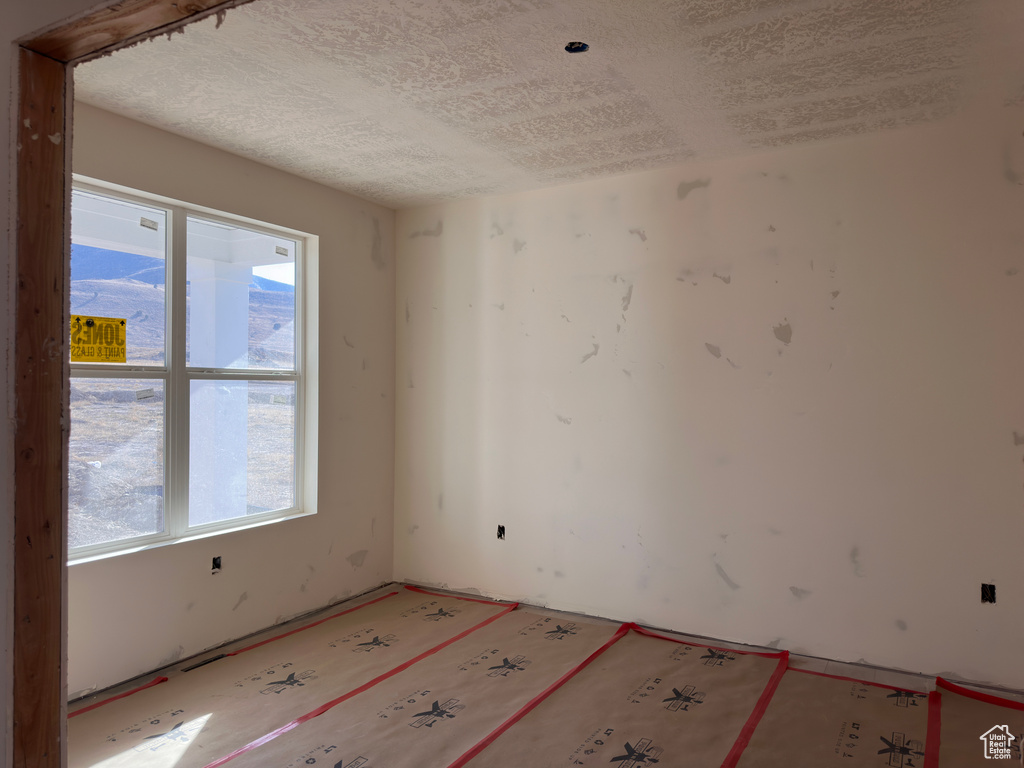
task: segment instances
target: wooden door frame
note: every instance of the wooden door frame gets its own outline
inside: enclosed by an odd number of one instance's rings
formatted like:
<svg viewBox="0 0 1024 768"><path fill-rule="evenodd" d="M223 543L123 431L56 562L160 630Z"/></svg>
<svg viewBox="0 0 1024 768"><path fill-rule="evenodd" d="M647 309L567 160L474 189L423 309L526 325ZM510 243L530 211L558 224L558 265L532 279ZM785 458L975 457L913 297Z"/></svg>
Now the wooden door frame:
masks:
<svg viewBox="0 0 1024 768"><path fill-rule="evenodd" d="M72 67L77 63L149 37L166 33L249 0L120 0L20 43L16 101L18 108L15 162L15 231L13 261L15 278L14 387L16 410L14 441L14 536L12 748L14 768L60 768L66 764L66 661L68 384L69 230L71 106L69 98Z"/></svg>

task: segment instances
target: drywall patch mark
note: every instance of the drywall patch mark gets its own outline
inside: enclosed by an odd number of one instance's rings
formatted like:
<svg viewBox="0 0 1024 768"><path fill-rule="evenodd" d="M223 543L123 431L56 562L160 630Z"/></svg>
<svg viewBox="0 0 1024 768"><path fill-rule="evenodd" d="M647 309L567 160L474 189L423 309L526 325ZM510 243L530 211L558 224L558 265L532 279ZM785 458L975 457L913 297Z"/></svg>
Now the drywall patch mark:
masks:
<svg viewBox="0 0 1024 768"><path fill-rule="evenodd" d="M405 320L407 324L409 324L411 317L409 302L405 302Z"/></svg>
<svg viewBox="0 0 1024 768"><path fill-rule="evenodd" d="M413 377L411 373L411 371L408 375L407 382L407 388L412 389L416 388L415 387Z"/></svg>
<svg viewBox="0 0 1024 768"><path fill-rule="evenodd" d="M627 291L622 300L622 311L624 312L628 311L631 303L633 292L633 286L634 285L630 284Z"/></svg>
<svg viewBox="0 0 1024 768"><path fill-rule="evenodd" d="M383 271L387 269L387 264L383 256L383 252L382 237L380 223L377 217L372 217L372 233L370 255L372 262L379 271Z"/></svg>
<svg viewBox="0 0 1024 768"><path fill-rule="evenodd" d="M556 417L559 422L566 425L572 425L572 418L563 416L559 414L556 414Z"/></svg>
<svg viewBox="0 0 1024 768"><path fill-rule="evenodd" d="M216 20L215 29L219 29L222 25L226 19L227 13L227 9L221 9L216 12Z"/></svg>
<svg viewBox="0 0 1024 768"><path fill-rule="evenodd" d="M1009 145L1004 145L1003 150L1004 172L1004 177L1009 184L1018 185L1024 185L1024 176L1016 172L1012 164L1012 159L1011 150Z"/></svg>
<svg viewBox="0 0 1024 768"><path fill-rule="evenodd" d="M594 342L592 351L584 355L581 360L581 364L586 362L590 359L594 357L598 354L600 346Z"/></svg>
<svg viewBox="0 0 1024 768"><path fill-rule="evenodd" d="M779 648L783 638L779 637L771 641L766 647L775 649Z"/></svg>
<svg viewBox="0 0 1024 768"><path fill-rule="evenodd" d="M853 546L849 557L854 570L854 574L859 577L864 577L864 572L863 567L860 561L860 552L858 546Z"/></svg>
<svg viewBox="0 0 1024 768"><path fill-rule="evenodd" d="M741 367L738 365L729 358L726 358L727 363L734 369L738 369Z"/></svg>
<svg viewBox="0 0 1024 768"><path fill-rule="evenodd" d="M355 348L355 345L353 344L348 340L346 335L343 335L343 341L345 345L349 348Z"/></svg>
<svg viewBox="0 0 1024 768"><path fill-rule="evenodd" d="M717 346L709 343L705 343L705 346L709 353L716 358L721 358L722 354L720 349L721 348Z"/></svg>
<svg viewBox="0 0 1024 768"><path fill-rule="evenodd" d="M444 496L443 492L439 493L437 503L438 509L443 511L444 507Z"/></svg>
<svg viewBox="0 0 1024 768"><path fill-rule="evenodd" d="M345 559L355 568L362 567L368 554L368 550L362 549L351 554Z"/></svg>
<svg viewBox="0 0 1024 768"><path fill-rule="evenodd" d="M732 279L731 275L720 275L717 273L713 273L713 277L719 279L725 284L730 284Z"/></svg>
<svg viewBox="0 0 1024 768"><path fill-rule="evenodd" d="M418 525L410 525L407 530L409 535L413 535L418 530L420 526Z"/></svg>
<svg viewBox="0 0 1024 768"><path fill-rule="evenodd" d="M1019 446L1024 445L1024 435L1023 435L1015 431L1013 433L1014 446Z"/></svg>
<svg viewBox="0 0 1024 768"><path fill-rule="evenodd" d="M804 599L811 594L810 590L803 589L792 585L789 589L794 596L799 600L803 600Z"/></svg>
<svg viewBox="0 0 1024 768"><path fill-rule="evenodd" d="M505 305L503 301L502 303L498 304L495 304L491 305L502 311L504 311L505 307Z"/></svg>
<svg viewBox="0 0 1024 768"><path fill-rule="evenodd" d="M740 585L739 585L731 579L721 565L716 562L714 562L715 569L718 575L732 591L740 589Z"/></svg>
<svg viewBox="0 0 1024 768"><path fill-rule="evenodd" d="M1006 276L1011 277L1015 276L1019 273L1017 268L1010 268L1005 271Z"/></svg>
<svg viewBox="0 0 1024 768"><path fill-rule="evenodd" d="M571 323L571 320L564 314L562 314L561 317L563 319L568 323Z"/></svg>
<svg viewBox="0 0 1024 768"><path fill-rule="evenodd" d="M191 611L195 604L194 602L191 602L186 606L185 611L187 612Z"/></svg>
<svg viewBox="0 0 1024 768"><path fill-rule="evenodd" d="M833 299L837 298L840 294L840 290L835 290L831 292L831 295Z"/></svg>
<svg viewBox="0 0 1024 768"><path fill-rule="evenodd" d="M367 368L367 362L366 358L363 358L361 368L364 372Z"/></svg>
<svg viewBox="0 0 1024 768"><path fill-rule="evenodd" d="M646 242L647 238L645 230L635 228L629 230L629 234L638 236L642 242Z"/></svg>
<svg viewBox="0 0 1024 768"><path fill-rule="evenodd" d="M248 598L248 594L245 590L240 596L238 600L232 609L233 612L238 609L244 601L245 602Z"/></svg>
<svg viewBox="0 0 1024 768"><path fill-rule="evenodd" d="M907 631L907 624L903 619L898 619L895 623L898 629L902 631Z"/></svg>
<svg viewBox="0 0 1024 768"><path fill-rule="evenodd" d="M158 669L174 663L180 659L184 652L184 647L180 645L166 657L158 663L157 667Z"/></svg>
<svg viewBox="0 0 1024 768"><path fill-rule="evenodd" d="M690 182L680 182L677 188L677 197L679 200L683 200L693 191L697 189L710 187L711 179L707 179L700 179Z"/></svg>
<svg viewBox="0 0 1024 768"><path fill-rule="evenodd" d="M784 344L789 345L792 338L792 328L790 323L787 322L773 327L773 332L776 338Z"/></svg>
<svg viewBox="0 0 1024 768"><path fill-rule="evenodd" d="M771 527L767 529L769 534L777 536L782 535L782 531L778 529Z"/></svg>
<svg viewBox="0 0 1024 768"><path fill-rule="evenodd" d="M436 225L433 229L427 229L416 231L410 235L410 240L421 236L432 237L440 237L443 232L443 221L439 219Z"/></svg>
<svg viewBox="0 0 1024 768"><path fill-rule="evenodd" d="M493 240L493 238L504 234L504 230L496 223L492 223L492 232L490 236Z"/></svg>
<svg viewBox="0 0 1024 768"><path fill-rule="evenodd" d="M624 375L625 375L630 378L632 378L632 372L626 369L621 369Z"/></svg>
<svg viewBox="0 0 1024 768"><path fill-rule="evenodd" d="M777 231L773 224L769 224L768 229L769 232L775 232Z"/></svg>
<svg viewBox="0 0 1024 768"><path fill-rule="evenodd" d="M525 247L527 243L516 238L513 242L513 249L516 254L520 253Z"/></svg>
<svg viewBox="0 0 1024 768"><path fill-rule="evenodd" d="M565 574L559 570L555 570L557 571L554 571L554 576L557 578L565 578Z"/></svg>

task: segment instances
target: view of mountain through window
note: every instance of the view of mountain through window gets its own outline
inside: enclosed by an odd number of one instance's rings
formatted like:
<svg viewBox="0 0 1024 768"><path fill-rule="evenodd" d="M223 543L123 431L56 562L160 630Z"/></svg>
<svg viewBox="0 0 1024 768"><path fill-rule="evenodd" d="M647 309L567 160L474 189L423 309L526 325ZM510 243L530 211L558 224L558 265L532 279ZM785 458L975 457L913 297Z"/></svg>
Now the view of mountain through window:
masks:
<svg viewBox="0 0 1024 768"><path fill-rule="evenodd" d="M126 363L72 363L69 468L69 550L112 550L125 545L175 538L197 529L257 515L282 514L296 509L301 400L298 272L300 240L193 214L176 206L150 205L97 191L75 188L72 207L71 322L97 317L124 319L126 324ZM175 216L185 221L187 236L172 247Z"/></svg>

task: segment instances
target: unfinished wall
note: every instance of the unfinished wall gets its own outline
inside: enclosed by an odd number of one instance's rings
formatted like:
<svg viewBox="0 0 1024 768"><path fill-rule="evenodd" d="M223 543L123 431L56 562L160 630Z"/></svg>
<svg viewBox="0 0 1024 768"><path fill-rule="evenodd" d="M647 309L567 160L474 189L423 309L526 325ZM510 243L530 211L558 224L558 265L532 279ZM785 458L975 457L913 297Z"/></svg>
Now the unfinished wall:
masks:
<svg viewBox="0 0 1024 768"><path fill-rule="evenodd" d="M3 383L4 393L0 406L0 477L5 478L0 484L0 766L9 764L11 757L11 664L13 593L13 528L14 486L6 480L13 477L14 402L13 337L14 315L14 262L13 257L15 181L14 164L16 149L11 140L17 114L17 102L12 98L17 89L17 40L96 5L95 0L19 0L0 3L0 81L5 84L7 97L0 106L0 238L0 379Z"/></svg>
<svg viewBox="0 0 1024 768"><path fill-rule="evenodd" d="M818 146L521 194L398 212L396 578L457 588L827 657L1024 687L1021 538L1024 533L1024 343L1024 110L1019 100L978 118ZM980 583L997 584L998 604L980 604Z"/></svg>
<svg viewBox="0 0 1024 768"><path fill-rule="evenodd" d="M72 566L69 570L69 693L105 686L391 580L394 443L394 213L388 209L79 103L75 111L73 162L76 173L316 234L319 239L320 311L319 401L319 514L258 528ZM210 574L211 557L222 556L223 572Z"/></svg>

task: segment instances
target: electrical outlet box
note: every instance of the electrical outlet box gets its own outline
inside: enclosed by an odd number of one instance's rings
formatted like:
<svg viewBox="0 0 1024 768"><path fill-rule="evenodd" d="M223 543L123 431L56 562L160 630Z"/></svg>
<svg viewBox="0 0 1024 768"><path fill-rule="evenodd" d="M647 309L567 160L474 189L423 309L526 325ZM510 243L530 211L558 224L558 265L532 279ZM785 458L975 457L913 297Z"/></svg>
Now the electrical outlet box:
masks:
<svg viewBox="0 0 1024 768"><path fill-rule="evenodd" d="M981 586L981 603L989 603L996 604L996 588L994 584L983 584Z"/></svg>
<svg viewBox="0 0 1024 768"><path fill-rule="evenodd" d="M497 537L500 541L505 539L505 525L497 525Z"/></svg>
<svg viewBox="0 0 1024 768"><path fill-rule="evenodd" d="M219 573L221 569L221 556L216 556L212 558L211 574Z"/></svg>

